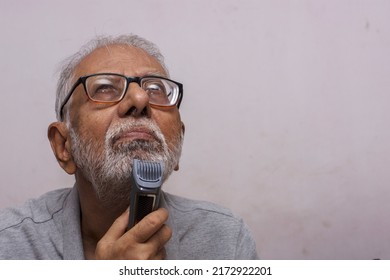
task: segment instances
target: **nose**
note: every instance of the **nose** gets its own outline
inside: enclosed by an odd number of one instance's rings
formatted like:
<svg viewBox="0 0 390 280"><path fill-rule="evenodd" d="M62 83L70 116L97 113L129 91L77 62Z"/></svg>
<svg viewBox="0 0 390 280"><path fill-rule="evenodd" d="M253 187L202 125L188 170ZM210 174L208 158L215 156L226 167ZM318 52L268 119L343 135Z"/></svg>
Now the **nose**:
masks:
<svg viewBox="0 0 390 280"><path fill-rule="evenodd" d="M150 117L151 114L149 102L149 96L146 91L143 90L137 83L133 82L128 85L127 91L125 97L119 103L118 108L118 112L120 117L124 117L128 116L139 117L143 116Z"/></svg>

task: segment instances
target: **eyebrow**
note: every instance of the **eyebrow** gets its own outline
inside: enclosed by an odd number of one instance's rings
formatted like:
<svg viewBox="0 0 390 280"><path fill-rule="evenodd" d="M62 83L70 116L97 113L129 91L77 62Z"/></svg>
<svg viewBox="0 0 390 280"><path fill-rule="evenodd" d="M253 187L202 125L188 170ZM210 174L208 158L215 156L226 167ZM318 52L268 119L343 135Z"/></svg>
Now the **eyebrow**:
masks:
<svg viewBox="0 0 390 280"><path fill-rule="evenodd" d="M127 75L121 71L114 71L106 70L108 71L103 70L101 71L96 72L92 73L90 73L80 76L86 76L96 74L117 74L125 76L134 77L136 76L132 75ZM170 77L166 74L159 71L147 71L142 74L144 75L138 75L139 77L148 76L157 76L170 79L168 78Z"/></svg>
<svg viewBox="0 0 390 280"><path fill-rule="evenodd" d="M146 72L148 73L144 76L150 75L154 76L158 76L166 78L169 78L167 75L160 72Z"/></svg>

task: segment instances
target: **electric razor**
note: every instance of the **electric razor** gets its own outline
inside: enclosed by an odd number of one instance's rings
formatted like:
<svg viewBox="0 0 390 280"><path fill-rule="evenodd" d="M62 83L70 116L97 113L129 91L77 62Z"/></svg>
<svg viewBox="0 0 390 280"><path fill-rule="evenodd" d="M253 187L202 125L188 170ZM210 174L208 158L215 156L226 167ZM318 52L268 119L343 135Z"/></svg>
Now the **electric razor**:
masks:
<svg viewBox="0 0 390 280"><path fill-rule="evenodd" d="M153 162L134 159L133 163L132 180L130 196L130 212L128 229L132 228L136 224L148 214L158 208L163 177L164 167L162 162Z"/></svg>

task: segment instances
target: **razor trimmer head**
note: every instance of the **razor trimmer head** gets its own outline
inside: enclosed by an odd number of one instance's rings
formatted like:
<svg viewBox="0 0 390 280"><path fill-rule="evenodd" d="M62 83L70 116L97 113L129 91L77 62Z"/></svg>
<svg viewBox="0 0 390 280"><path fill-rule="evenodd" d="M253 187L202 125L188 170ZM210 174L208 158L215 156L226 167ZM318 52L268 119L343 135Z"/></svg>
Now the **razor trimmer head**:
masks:
<svg viewBox="0 0 390 280"><path fill-rule="evenodd" d="M162 183L164 167L162 162L158 162L142 161L134 158L133 165L133 172L130 199L130 213L128 230L141 220L148 214L158 208L159 203L160 191Z"/></svg>

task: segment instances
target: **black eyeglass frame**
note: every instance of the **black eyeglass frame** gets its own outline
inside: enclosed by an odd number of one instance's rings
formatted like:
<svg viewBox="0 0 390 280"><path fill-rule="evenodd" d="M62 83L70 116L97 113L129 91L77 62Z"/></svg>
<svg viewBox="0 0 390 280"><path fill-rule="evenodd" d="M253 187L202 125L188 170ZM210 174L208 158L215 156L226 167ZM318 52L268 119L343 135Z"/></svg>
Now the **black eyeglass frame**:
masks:
<svg viewBox="0 0 390 280"><path fill-rule="evenodd" d="M151 106L156 107L161 107L163 108L177 106L179 109L183 96L183 85L180 83L170 79L163 77L155 75L149 75L141 77L129 77L121 74L113 73L98 73L94 74L79 77L79 78L74 84L69 92L64 99L60 108L60 114L61 122L63 119L63 109L69 100L76 88L81 84L83 84L85 94L87 95L88 99L94 102L101 103L112 103L112 104L120 102L126 95L128 88L129 84L135 82L141 87L141 80L148 78L156 78L166 80L175 84L178 86L179 90L178 98L175 104L169 105L161 105L150 103ZM99 75L110 75L122 77L126 79L126 86L124 92L119 100L115 101L97 101L92 99L89 95L87 91L86 84L86 80L90 77Z"/></svg>

